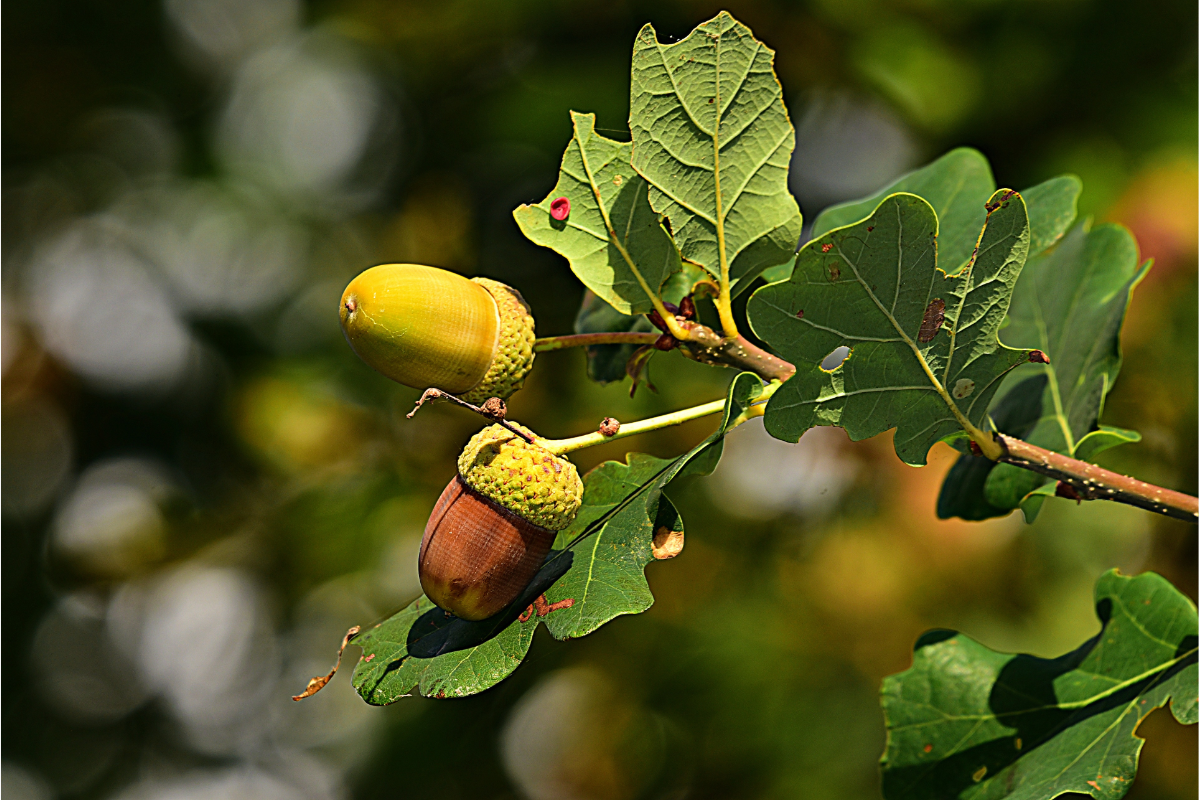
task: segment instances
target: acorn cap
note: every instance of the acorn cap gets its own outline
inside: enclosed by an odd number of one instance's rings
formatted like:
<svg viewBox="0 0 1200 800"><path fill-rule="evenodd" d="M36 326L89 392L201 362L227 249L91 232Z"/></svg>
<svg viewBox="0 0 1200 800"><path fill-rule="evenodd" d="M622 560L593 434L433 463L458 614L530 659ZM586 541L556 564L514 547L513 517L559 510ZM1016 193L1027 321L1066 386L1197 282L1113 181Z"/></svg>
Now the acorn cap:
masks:
<svg viewBox="0 0 1200 800"><path fill-rule="evenodd" d="M492 396L505 398L520 387L533 362L534 321L518 291L490 279L468 279L450 271L414 264L385 264L368 269L351 281L341 297L340 319L348 343L367 364L389 378L418 389L434 387L461 396L469 402L480 403Z"/></svg>
<svg viewBox="0 0 1200 800"><path fill-rule="evenodd" d="M486 373L480 381L461 397L468 402L479 405L491 397L507 398L521 387L532 366L535 355L533 348L535 338L534 321L528 305L518 291L500 282L485 278L474 278L473 282L487 290L495 301L499 315L500 329L495 354Z"/></svg>
<svg viewBox="0 0 1200 800"><path fill-rule="evenodd" d="M484 429L470 439L458 460L458 473L472 489L535 525L558 532L571 524L581 504L583 486L575 466L569 461L535 444L531 444L497 423ZM521 430L533 434L521 426L516 426Z"/></svg>

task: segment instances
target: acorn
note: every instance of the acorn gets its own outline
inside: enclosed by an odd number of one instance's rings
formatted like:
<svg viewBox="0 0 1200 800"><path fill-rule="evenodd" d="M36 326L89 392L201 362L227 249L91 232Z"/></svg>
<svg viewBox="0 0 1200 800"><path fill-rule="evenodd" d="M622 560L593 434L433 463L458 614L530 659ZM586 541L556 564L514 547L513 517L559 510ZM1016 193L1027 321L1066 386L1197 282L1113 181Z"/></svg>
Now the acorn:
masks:
<svg viewBox="0 0 1200 800"><path fill-rule="evenodd" d="M390 379L417 389L438 388L477 405L494 396L504 399L520 388L533 363L534 322L528 306L518 291L498 281L482 278L469 279L444 269L413 264L385 264L367 269L348 284L341 298L340 319L348 343L364 362Z"/></svg>
<svg viewBox="0 0 1200 800"><path fill-rule="evenodd" d="M571 524L581 504L583 485L572 462L524 439L497 423L484 429L471 438L458 459L458 473L441 494L427 523L419 554L419 576L424 593L440 607L466 620L481 620L494 615L513 602L537 574L557 534Z"/></svg>

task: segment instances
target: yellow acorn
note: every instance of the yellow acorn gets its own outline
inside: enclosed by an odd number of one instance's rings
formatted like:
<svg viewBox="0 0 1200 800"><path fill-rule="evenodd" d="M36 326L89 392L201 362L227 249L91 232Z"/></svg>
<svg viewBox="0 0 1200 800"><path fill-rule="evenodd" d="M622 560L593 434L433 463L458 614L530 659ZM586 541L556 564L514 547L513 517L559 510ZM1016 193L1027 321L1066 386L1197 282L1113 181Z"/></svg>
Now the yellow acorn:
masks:
<svg viewBox="0 0 1200 800"><path fill-rule="evenodd" d="M534 322L528 307L518 291L502 283L484 278L468 279L450 271L414 264L387 264L369 268L349 283L341 298L340 321L348 343L365 363L389 378L417 389L438 388L478 405L492 396L506 398L520 388L533 363Z"/></svg>
<svg viewBox="0 0 1200 800"><path fill-rule="evenodd" d="M427 523L419 554L419 575L424 593L440 607L468 620L486 619L504 609L527 587L543 563L558 532L571 524L581 504L583 485L572 462L522 438L500 425L493 425L474 435L460 456L457 474L444 490Z"/></svg>

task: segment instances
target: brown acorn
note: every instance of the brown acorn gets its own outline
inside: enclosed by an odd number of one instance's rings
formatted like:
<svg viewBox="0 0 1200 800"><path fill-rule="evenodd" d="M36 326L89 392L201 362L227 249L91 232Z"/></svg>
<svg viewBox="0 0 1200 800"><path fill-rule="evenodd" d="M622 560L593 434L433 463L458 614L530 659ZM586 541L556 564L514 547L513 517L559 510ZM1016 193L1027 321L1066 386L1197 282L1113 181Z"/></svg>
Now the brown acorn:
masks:
<svg viewBox="0 0 1200 800"><path fill-rule="evenodd" d="M458 473L441 494L427 523L419 554L419 573L423 590L438 606L466 620L486 619L506 607L528 586L545 559L559 530L568 527L581 505L582 483L573 464L536 444L531 444L502 426L493 425L474 435L460 457Z"/></svg>

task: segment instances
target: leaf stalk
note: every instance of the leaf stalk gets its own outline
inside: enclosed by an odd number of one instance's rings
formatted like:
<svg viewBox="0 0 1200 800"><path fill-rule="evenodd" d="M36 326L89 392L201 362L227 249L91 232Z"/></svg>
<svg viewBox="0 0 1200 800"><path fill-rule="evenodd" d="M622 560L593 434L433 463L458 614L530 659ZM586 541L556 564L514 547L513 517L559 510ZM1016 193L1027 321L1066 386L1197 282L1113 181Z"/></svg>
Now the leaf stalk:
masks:
<svg viewBox="0 0 1200 800"><path fill-rule="evenodd" d="M534 352L544 352L575 347L584 347L609 344L616 345L624 344L653 345L661 336L657 333L629 332L599 332L595 333L578 334L540 338L535 341L533 347Z"/></svg>
<svg viewBox="0 0 1200 800"><path fill-rule="evenodd" d="M1160 487L1106 470L1093 464L1068 457L1009 436L984 432L967 420L943 386L937 381L939 393L955 415L956 419L979 449L981 455L1053 478L1071 486L1080 499L1107 499L1195 523L1198 519L1198 498ZM748 411L760 416L766 407L762 402L773 394L779 383L791 377L796 370L793 364L770 354L740 336L733 340L725 339L711 329L699 324L688 323L687 340L680 342L680 350L685 356L702 363L753 372L770 383L759 402ZM616 438L681 423L717 411L714 409L673 422L659 423L660 418L624 425L616 437L601 437L598 433L559 442L586 442L570 448L579 449ZM630 335L613 333L554 337L562 342L557 348L596 343L616 343L611 338L603 342L585 340L591 336L611 337ZM664 417L687 414L714 404L707 404Z"/></svg>
<svg viewBox="0 0 1200 800"><path fill-rule="evenodd" d="M726 403L725 398L707 403L630 423L622 423L616 433L607 435L600 431L565 439L538 439L537 444L557 455L561 455L608 442L677 425L723 411ZM730 430L754 417L762 414L765 403L782 383L775 381L766 386L754 403L737 417L731 420L728 426Z"/></svg>

